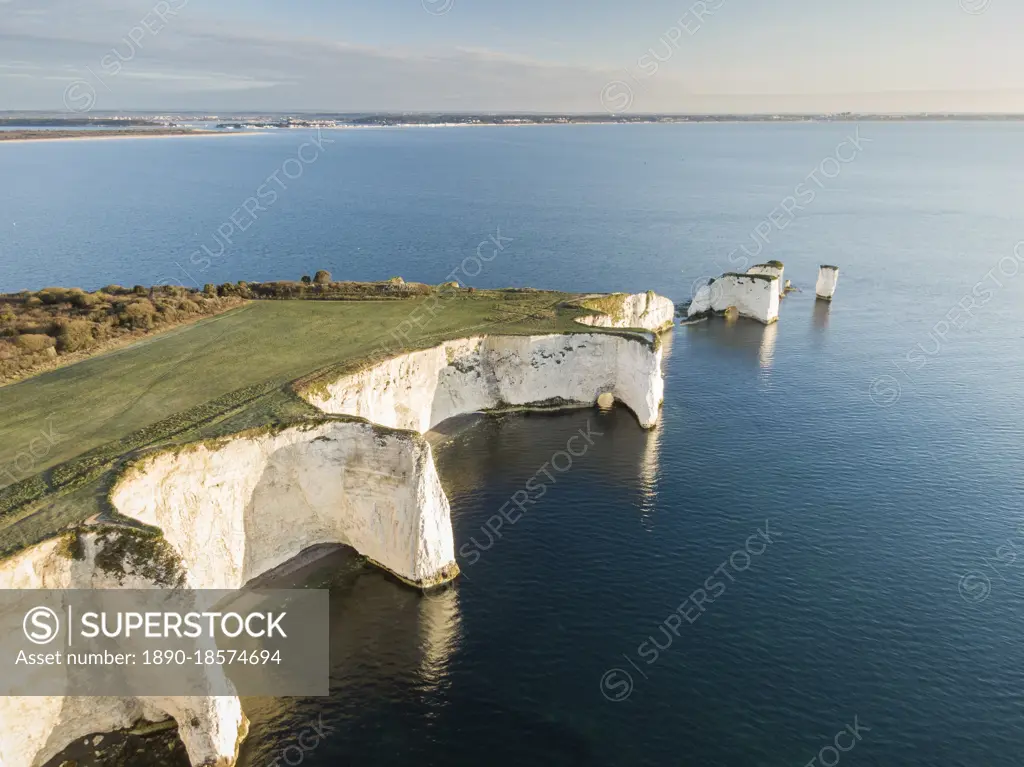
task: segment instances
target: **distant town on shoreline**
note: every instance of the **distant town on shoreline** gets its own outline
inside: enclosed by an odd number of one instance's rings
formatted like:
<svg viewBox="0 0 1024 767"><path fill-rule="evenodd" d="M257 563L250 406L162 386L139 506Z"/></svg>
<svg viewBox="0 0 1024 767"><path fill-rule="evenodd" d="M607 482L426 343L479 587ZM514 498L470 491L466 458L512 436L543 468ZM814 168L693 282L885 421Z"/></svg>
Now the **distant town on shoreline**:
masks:
<svg viewBox="0 0 1024 767"><path fill-rule="evenodd" d="M837 122L860 121L898 122L921 121L1016 121L1024 119L1024 114L1002 113L869 113L849 112L809 114L698 114L617 112L613 113L494 113L426 112L407 113L389 112L359 113L303 112L230 112L220 113L190 112L156 113L152 112L94 113L87 115L57 113L0 111L0 129L65 129L186 128L197 124L222 130L355 127L507 125L681 123L704 122Z"/></svg>

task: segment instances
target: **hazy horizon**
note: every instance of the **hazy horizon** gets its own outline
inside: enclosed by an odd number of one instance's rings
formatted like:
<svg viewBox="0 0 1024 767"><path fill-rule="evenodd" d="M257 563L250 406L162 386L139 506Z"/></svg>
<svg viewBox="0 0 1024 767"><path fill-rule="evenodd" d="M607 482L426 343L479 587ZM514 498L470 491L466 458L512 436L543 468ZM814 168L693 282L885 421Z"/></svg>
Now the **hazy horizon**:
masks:
<svg viewBox="0 0 1024 767"><path fill-rule="evenodd" d="M810 114L844 112L914 114L922 112L1024 114L1024 58L1014 38L1024 9L1005 0L908 0L899 7L877 0L866 0L855 7L833 0L795 0L784 8L757 7L747 0L649 1L640 9L602 0L565 0L553 4L524 0L513 6L490 0L383 0L370 4L301 0L284 9L269 0L84 0L0 0L0 39L7 55L0 65L0 106L15 111L442 112L753 114Z"/></svg>

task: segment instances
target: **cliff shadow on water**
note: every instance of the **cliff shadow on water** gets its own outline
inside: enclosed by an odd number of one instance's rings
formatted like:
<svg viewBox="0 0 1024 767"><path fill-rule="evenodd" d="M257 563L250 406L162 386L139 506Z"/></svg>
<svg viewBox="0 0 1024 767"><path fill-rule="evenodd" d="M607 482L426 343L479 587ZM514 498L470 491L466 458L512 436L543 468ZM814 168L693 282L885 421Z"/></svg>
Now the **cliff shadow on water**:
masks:
<svg viewBox="0 0 1024 767"><path fill-rule="evenodd" d="M344 546L322 551L317 559L270 574L277 580L260 579L259 586L331 588L331 696L327 699L243 699L243 706L250 721L250 735L239 753L241 767L261 767L288 752L294 762L302 751L304 765L331 765L357 758L382 766L415 763L480 764L482 743L502 752L495 764L526 760L539 743L553 765L595 764L596 725L553 702L525 699L504 680L493 677L485 655L502 631L501 606L522 599L521 578L544 579L554 584L561 568L591 569L580 549L579 539L591 535L604 512L588 503L581 487L600 495L615 494L615 513L644 517L658 481L658 431L642 430L627 407L607 409L587 408L555 413L518 413L473 417L441 425L447 439L433 446L441 480L451 502L457 549L485 537L482 531L506 502L535 478L546 490L513 522L506 521L491 546L451 584L425 594L406 587ZM555 480L545 478L544 466Z"/></svg>
<svg viewBox="0 0 1024 767"><path fill-rule="evenodd" d="M498 486L523 487L536 475L536 486L557 487L560 478L569 475L583 467L601 466L603 474L611 481L633 482L637 477L656 473L656 455L651 455L650 447L657 444L658 430L642 430L632 413L624 406L617 404L609 410L590 407L557 412L527 412L478 417L469 428L463 428L434 448L440 479L449 499L471 497L485 489ZM453 509L457 545L462 542L458 534L459 524ZM543 494L533 506L542 507ZM538 491L530 489L530 497L538 497Z"/></svg>

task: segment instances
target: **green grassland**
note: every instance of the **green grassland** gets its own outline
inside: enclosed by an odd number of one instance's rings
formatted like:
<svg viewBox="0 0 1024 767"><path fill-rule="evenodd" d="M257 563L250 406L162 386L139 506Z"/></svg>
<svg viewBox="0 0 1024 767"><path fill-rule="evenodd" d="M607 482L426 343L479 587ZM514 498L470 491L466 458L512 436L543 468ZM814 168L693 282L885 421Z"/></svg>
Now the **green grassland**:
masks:
<svg viewBox="0 0 1024 767"><path fill-rule="evenodd" d="M365 366L375 358L435 345L439 341L475 333L508 334L583 331L573 319L587 312L572 304L578 295L528 290L497 291L438 289L435 295L383 301L253 301L238 309L157 335L130 346L0 388L0 467L6 470L0 488L0 556L39 541L98 512L111 512L104 506L106 494L121 463L149 448L220 436L253 427L288 423L323 415L295 394L295 388Z"/></svg>

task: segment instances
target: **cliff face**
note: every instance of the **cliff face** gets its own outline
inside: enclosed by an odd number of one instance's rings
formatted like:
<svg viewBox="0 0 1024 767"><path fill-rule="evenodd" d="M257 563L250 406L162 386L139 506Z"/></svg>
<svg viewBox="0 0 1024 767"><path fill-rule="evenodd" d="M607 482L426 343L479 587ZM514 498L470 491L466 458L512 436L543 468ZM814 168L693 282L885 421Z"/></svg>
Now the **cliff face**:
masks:
<svg viewBox="0 0 1024 767"><path fill-rule="evenodd" d="M635 294L616 294L600 297L583 302L583 306L598 309L603 313L577 318L575 322L594 327L629 329L642 329L659 332L675 325L674 304L669 299L650 291L645 293Z"/></svg>
<svg viewBox="0 0 1024 767"><path fill-rule="evenodd" d="M722 313L734 306L740 315L767 324L775 322L778 318L780 284L778 278L751 275L725 274L709 285L702 286L697 292L689 308L688 316L692 317L712 312Z"/></svg>
<svg viewBox="0 0 1024 767"><path fill-rule="evenodd" d="M448 580L457 574L448 503L435 470L429 445L418 435L361 423L330 422L316 425L289 428L275 434L251 434L156 454L128 470L112 491L111 502L120 513L160 528L179 560L185 586L198 589L235 589L319 543L345 543L411 584L424 588ZM129 727L139 720L159 721L173 716L193 765L232 765L247 725L237 697L0 697L0 766L31 767L46 761L81 736ZM129 567L117 574L107 573L95 563L102 543L97 532L81 534L82 555L77 560L64 552L65 539L52 539L0 563L0 589L159 588L167 585L135 574Z"/></svg>
<svg viewBox="0 0 1024 767"><path fill-rule="evenodd" d="M34 767L44 763L77 739L90 734L127 728L141 720L154 722L174 718L181 738L194 765L227 765L233 763L248 726L238 698L221 696L167 697L76 697L53 696L20 697L0 697L0 766L5 767ZM60 538L44 542L0 563L0 589L155 588L158 584L129 570L114 576L96 565L96 555L104 544L95 532L80 535L81 557L75 560L64 551L65 541ZM46 672L52 675L54 666Z"/></svg>
<svg viewBox="0 0 1024 767"><path fill-rule="evenodd" d="M428 443L420 434L452 416L484 410L547 405L591 405L608 392L632 409L643 428L655 427L663 398L662 345L634 337L582 332L565 335L477 337L443 343L437 347L388 360L302 396L329 414L359 416L371 422L330 420L276 430L259 430L152 454L125 471L111 492L111 503L122 514L160 528L187 587L233 589L322 543L345 543L409 583L425 589L457 575L449 505L441 487ZM76 698L70 697L0 698L0 767L37 767L83 735L128 727L142 719L157 721L173 716L193 764L230 767L248 726L237 698L211 696L183 698ZM169 584L136 574L130 567L115 577L96 565L97 552L103 543L98 532L83 532L81 558L68 556L63 538L44 542L0 563L0 588L161 588Z"/></svg>
<svg viewBox="0 0 1024 767"><path fill-rule="evenodd" d="M362 423L333 423L286 429L276 434L242 435L211 445L201 444L157 455L129 471L112 491L111 500L118 512L158 527L182 558L189 588L235 589L320 543L347 544L412 585L425 588L449 579L457 573L449 507L435 469L429 445L422 437Z"/></svg>
<svg viewBox="0 0 1024 767"><path fill-rule="evenodd" d="M360 416L378 424L424 432L448 418L472 412L560 401L567 404L593 405L601 393L609 392L632 410L644 428L655 427L663 399L662 352L639 340L611 334L583 334L536 336L484 336L443 343L436 348L399 356L329 384L324 391L306 392L307 401L328 413Z"/></svg>

